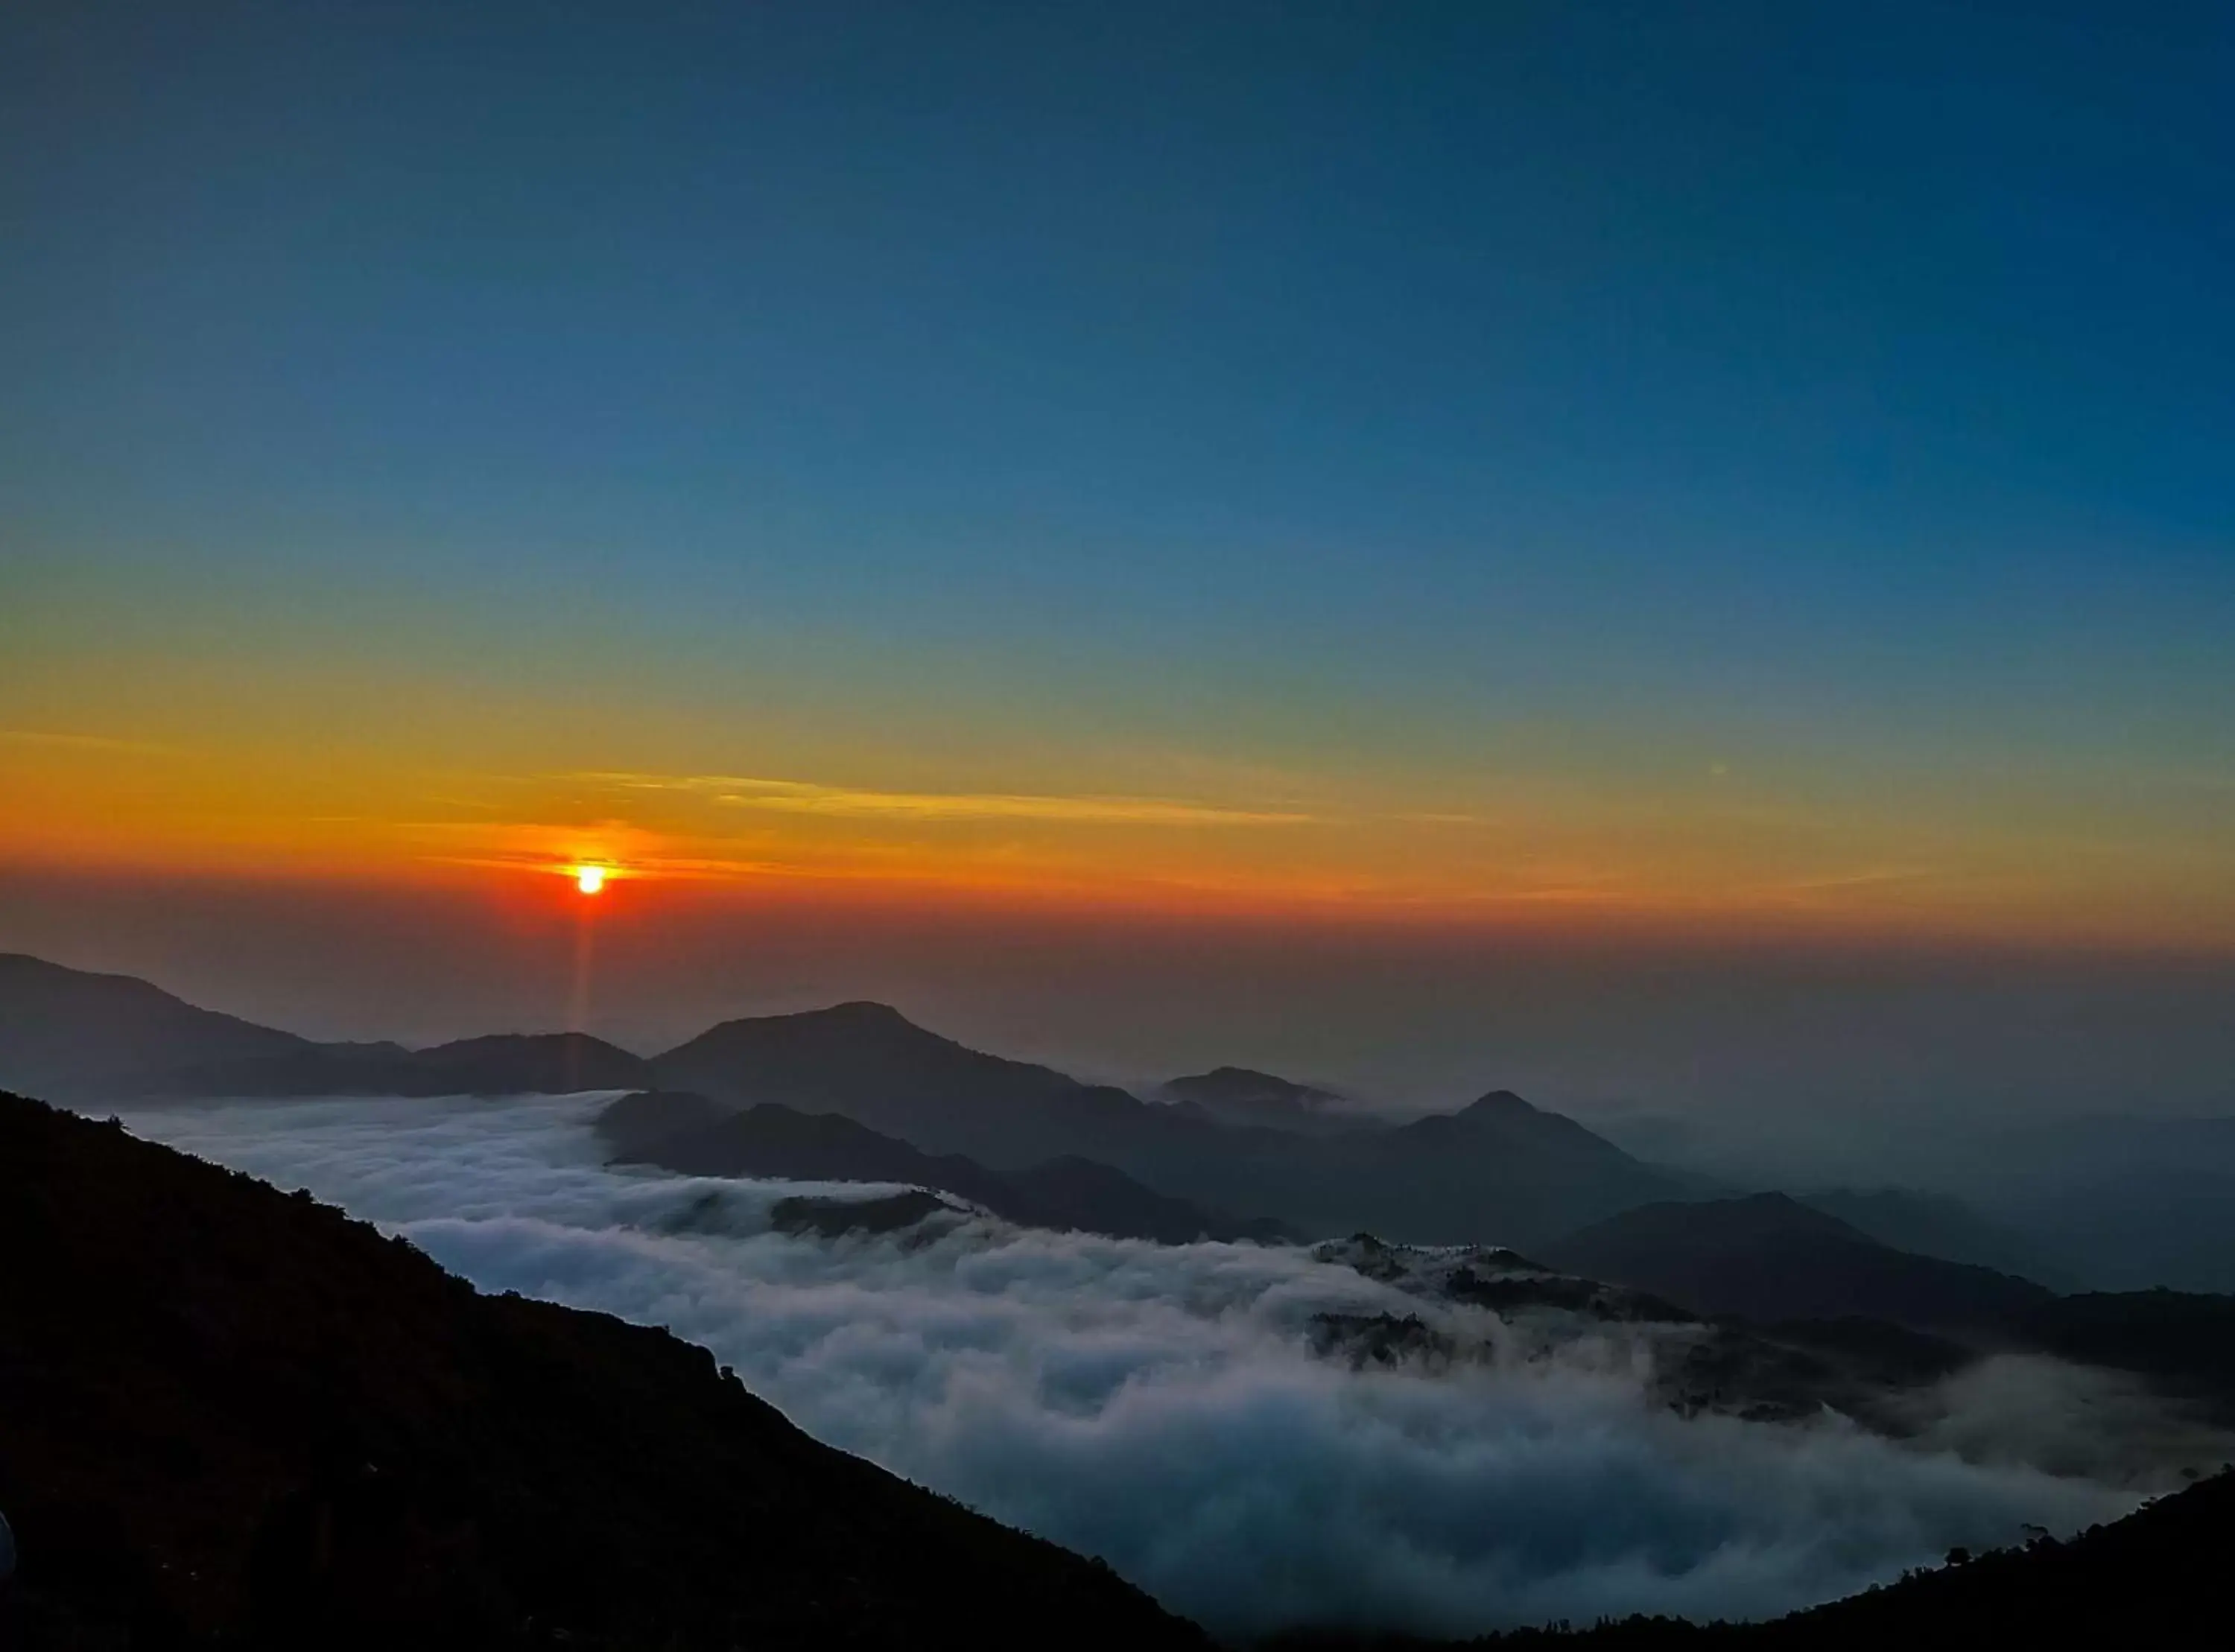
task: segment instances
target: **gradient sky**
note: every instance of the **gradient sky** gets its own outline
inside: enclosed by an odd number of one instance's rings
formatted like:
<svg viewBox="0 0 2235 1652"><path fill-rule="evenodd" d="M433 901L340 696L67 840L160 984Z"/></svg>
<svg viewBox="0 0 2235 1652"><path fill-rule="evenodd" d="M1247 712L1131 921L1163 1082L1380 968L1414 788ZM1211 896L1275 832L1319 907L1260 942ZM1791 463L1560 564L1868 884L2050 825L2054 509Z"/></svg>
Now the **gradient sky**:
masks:
<svg viewBox="0 0 2235 1652"><path fill-rule="evenodd" d="M135 962L128 907L68 891L277 878L309 901L370 888L488 893L581 855L608 858L702 902L875 910L1386 927L2235 955L2235 14L2224 5L106 6L29 0L0 26L0 945L69 930L88 961Z"/></svg>

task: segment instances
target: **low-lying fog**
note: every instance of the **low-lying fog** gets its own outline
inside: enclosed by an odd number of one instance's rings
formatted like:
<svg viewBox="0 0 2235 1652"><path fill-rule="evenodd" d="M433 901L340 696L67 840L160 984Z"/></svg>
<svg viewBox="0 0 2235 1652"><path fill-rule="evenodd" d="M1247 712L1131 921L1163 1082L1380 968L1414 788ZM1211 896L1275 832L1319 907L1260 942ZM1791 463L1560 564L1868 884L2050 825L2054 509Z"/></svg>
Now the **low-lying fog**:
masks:
<svg viewBox="0 0 2235 1652"><path fill-rule="evenodd" d="M770 1230L769 1211L795 1185L714 1182L600 1166L587 1122L602 1097L501 1102L370 1100L167 1108L127 1120L137 1133L337 1203L398 1233L471 1281L665 1326L705 1346L809 1432L1000 1518L1092 1555L1214 1630L1242 1635L1300 1623L1358 1623L1457 1634L1518 1622L1642 1611L1756 1616L1840 1595L1940 1557L1949 1547L2015 1542L2028 1523L2062 1531L2127 1512L2155 1482L2140 1462L2119 1461L2120 1414L2149 1402L2046 1361L1975 1368L1937 1395L1939 1413L1911 1443L1893 1444L1832 1415L1802 1427L1673 1414L1648 1397L1654 1333L1639 1326L1539 1337L1462 1305L1432 1308L1300 1250L1205 1244L1173 1247L966 1223L938 1236L793 1237ZM1507 1364L1362 1369L1313 1353L1308 1318L1324 1309L1464 1316L1521 1357Z"/></svg>

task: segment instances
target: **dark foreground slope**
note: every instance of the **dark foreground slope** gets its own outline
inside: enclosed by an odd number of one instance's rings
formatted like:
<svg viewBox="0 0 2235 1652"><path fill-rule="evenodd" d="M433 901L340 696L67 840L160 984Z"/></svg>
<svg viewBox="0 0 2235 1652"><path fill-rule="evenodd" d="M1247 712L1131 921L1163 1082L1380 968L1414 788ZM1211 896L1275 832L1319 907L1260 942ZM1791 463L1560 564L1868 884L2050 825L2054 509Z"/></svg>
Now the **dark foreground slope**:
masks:
<svg viewBox="0 0 2235 1652"><path fill-rule="evenodd" d="M576 1647L580 1648L1200 1646L1200 1637L1102 1567L995 1524L804 1436L691 1347L659 1331L519 1298L483 1296L406 1245L326 1207L19 1097L0 1094L0 1497L21 1555L5 1613L13 1642L29 1647Z"/></svg>
<svg viewBox="0 0 2235 1652"><path fill-rule="evenodd" d="M1304 1635L1281 1639L1282 1652L1427 1652L1430 1647L1633 1649L1684 1648L1712 1652L1884 1652L1884 1649L1979 1649L2065 1646L2105 1649L2189 1649L2226 1645L2235 1594L2226 1575L2227 1557L2235 1545L2235 1473L2225 1473L2067 1542L2046 1539L1911 1575L1898 1583L1765 1623L1698 1625L1669 1619L1629 1619L1581 1630L1527 1629L1461 1642L1431 1642L1399 1637Z"/></svg>

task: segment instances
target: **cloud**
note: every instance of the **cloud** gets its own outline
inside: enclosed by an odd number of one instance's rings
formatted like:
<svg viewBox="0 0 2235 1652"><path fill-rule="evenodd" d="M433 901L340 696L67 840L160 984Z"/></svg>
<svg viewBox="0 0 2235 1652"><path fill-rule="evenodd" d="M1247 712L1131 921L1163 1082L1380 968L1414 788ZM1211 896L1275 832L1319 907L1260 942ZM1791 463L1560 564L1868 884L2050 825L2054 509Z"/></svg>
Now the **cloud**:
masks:
<svg viewBox="0 0 2235 1652"><path fill-rule="evenodd" d="M1176 826L1256 826L1308 824L1316 817L1303 813L1243 809L1168 799L1097 795L1072 796L999 793L909 793L841 787L797 780L731 776L684 776L602 773L573 777L636 789L688 792L726 806L830 816L924 820L1028 820L1054 823Z"/></svg>
<svg viewBox="0 0 2235 1652"><path fill-rule="evenodd" d="M84 734L30 729L0 729L0 742L80 750L124 753L154 754L176 751L176 748L156 742Z"/></svg>
<svg viewBox="0 0 2235 1652"><path fill-rule="evenodd" d="M2002 1370L1934 1400L1919 1443L1899 1446L1833 1417L1803 1427L1675 1416L1646 1397L1655 1345L1635 1328L1551 1335L1504 1324L1478 1309L1422 1303L1289 1247L1149 1244L963 1221L931 1241L795 1239L769 1230L770 1206L797 1186L616 1172L602 1166L586 1122L594 1103L579 1098L505 1103L354 1100L163 1109L131 1120L141 1133L333 1200L397 1231L471 1280L666 1326L708 1348L814 1435L1090 1554L1219 1633L1249 1635L1293 1624L1342 1623L1459 1635L1504 1624L1637 1610L1760 1616L1857 1590L1964 1545L2015 1542L2028 1522L2065 1531L2133 1507L2135 1485L2048 1472L2027 1450L2027 1431L2069 1444L2076 1387L2061 1367ZM1309 1352L1313 1314L1419 1312L1499 1346L1496 1361L1362 1371Z"/></svg>

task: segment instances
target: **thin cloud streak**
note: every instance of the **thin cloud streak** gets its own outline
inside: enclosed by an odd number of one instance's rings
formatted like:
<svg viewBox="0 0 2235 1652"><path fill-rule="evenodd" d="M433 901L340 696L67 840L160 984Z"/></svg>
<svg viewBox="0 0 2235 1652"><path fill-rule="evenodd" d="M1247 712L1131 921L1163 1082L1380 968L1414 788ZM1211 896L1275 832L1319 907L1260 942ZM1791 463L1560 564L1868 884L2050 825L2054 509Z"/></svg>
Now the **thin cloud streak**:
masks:
<svg viewBox="0 0 2235 1652"><path fill-rule="evenodd" d="M0 742L94 751L150 754L173 752L179 748L155 742L115 737L55 731L11 728L0 730Z"/></svg>
<svg viewBox="0 0 2235 1652"><path fill-rule="evenodd" d="M725 806L831 816L940 820L1014 819L1071 824L1178 826L1259 826L1313 824L1319 817L1301 812L1241 809L1178 800L1105 795L1068 796L1014 793L909 793L843 787L797 780L737 776L670 776L635 774L590 774L570 777L638 790L683 792L706 797Z"/></svg>

